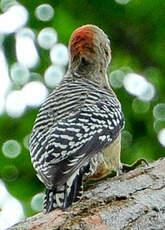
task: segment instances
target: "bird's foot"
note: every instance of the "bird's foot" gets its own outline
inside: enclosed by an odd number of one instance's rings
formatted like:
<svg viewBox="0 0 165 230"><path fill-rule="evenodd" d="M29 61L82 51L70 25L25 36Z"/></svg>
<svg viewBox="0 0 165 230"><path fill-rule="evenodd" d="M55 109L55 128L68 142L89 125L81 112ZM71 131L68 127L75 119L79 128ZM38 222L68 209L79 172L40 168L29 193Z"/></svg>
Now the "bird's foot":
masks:
<svg viewBox="0 0 165 230"><path fill-rule="evenodd" d="M120 169L118 170L117 171L117 175L121 175L122 174L130 171L135 169L139 166L141 165L148 166L148 161L142 158L140 159L137 160L137 161L130 165L126 164L122 164Z"/></svg>

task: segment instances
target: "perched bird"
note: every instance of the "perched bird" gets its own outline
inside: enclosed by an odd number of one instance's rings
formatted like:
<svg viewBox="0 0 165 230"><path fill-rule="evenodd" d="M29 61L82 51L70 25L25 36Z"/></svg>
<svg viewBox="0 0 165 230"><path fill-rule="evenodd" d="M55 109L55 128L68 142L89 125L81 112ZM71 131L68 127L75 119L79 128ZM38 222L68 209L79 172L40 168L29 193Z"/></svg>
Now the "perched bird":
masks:
<svg viewBox="0 0 165 230"><path fill-rule="evenodd" d="M122 170L129 170L140 164L141 160L131 166L121 164L120 159L120 147L121 131L124 126L124 118L120 103L109 84L107 74L107 69L111 59L110 41L105 33L99 27L92 25L84 25L74 31L70 39L69 46L69 53L70 57L68 70L59 86L50 94L38 113L32 132L30 140L30 149L32 162L39 178L46 187L46 193L44 203L44 209L49 212L57 207L64 209L81 198L83 189L83 181L89 179L99 179L109 174L113 170L117 171Z"/></svg>

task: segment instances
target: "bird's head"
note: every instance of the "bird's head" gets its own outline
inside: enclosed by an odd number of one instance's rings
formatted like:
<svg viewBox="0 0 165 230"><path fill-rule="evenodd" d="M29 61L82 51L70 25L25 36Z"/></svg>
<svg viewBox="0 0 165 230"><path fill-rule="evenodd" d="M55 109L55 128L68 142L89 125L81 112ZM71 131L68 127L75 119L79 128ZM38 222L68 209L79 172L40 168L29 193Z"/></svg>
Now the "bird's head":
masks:
<svg viewBox="0 0 165 230"><path fill-rule="evenodd" d="M107 35L99 28L97 26L88 24L90 25L85 25L75 30L71 36L69 43L69 47L70 61L69 66L76 71L81 74L86 74L86 72L90 73L91 72L102 72L107 71L107 68L109 64L111 57L110 42Z"/></svg>

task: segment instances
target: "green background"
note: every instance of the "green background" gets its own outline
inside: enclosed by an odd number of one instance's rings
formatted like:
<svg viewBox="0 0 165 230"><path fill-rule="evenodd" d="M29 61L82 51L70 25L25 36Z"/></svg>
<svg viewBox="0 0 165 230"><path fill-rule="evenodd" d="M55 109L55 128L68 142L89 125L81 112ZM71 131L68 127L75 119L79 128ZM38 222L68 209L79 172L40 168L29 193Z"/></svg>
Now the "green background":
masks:
<svg viewBox="0 0 165 230"><path fill-rule="evenodd" d="M126 121L125 129L132 135L122 143L122 162L131 163L140 157L144 157L150 161L155 160L165 155L165 149L160 144L157 136L160 129L165 127L165 120L159 121L157 131L154 128L154 121L153 110L154 106L165 101L165 4L164 0L132 0L125 4L119 4L113 0L65 0L39 1L25 0L19 2L26 7L29 13L29 17L28 26L38 32L45 27L52 27L56 29L59 42L63 43L67 45L69 38L74 29L84 24L94 24L102 28L111 40L112 60L110 67L110 72L123 68L123 66L130 67L134 72L144 76L147 80L153 84L156 90L156 96L147 104L150 108L144 113L141 109L135 111L132 104L135 99L135 97L128 93L123 87L114 89L114 90L121 102ZM14 119L5 114L1 115L0 120L0 176L4 181L10 193L18 199L23 204L25 213L28 216L34 214L30 204L32 197L36 194L43 191L44 187L35 175L30 159L29 151L24 147L23 142L24 137L30 134L38 109L31 109L29 108L21 118ZM9 139L14 139L19 141L22 145L22 152L17 158L11 159L5 157L2 153L2 144ZM48 22L40 22L34 15L35 8L39 5L44 3L49 3L55 10L55 14L52 20ZM5 38L4 45L5 53L10 66L16 61L14 35L10 35ZM38 48L41 59L41 64L34 70L42 75L47 67L51 64L48 51ZM14 165L17 169L19 174L15 180L11 180L6 176L5 169L7 165ZM140 106L144 104L139 102Z"/></svg>

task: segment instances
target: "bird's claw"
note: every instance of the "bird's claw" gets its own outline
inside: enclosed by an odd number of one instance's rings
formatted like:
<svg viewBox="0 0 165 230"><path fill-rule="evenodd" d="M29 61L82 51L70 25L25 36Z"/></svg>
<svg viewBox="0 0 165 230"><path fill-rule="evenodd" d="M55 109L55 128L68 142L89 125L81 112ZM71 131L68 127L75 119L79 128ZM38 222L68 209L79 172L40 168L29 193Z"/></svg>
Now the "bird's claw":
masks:
<svg viewBox="0 0 165 230"><path fill-rule="evenodd" d="M148 166L148 161L142 158L140 159L137 160L137 161L130 165L126 164L122 164L121 168L118 170L117 171L117 175L122 175L120 174L125 173L135 169L139 166L141 165Z"/></svg>

